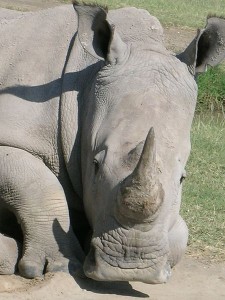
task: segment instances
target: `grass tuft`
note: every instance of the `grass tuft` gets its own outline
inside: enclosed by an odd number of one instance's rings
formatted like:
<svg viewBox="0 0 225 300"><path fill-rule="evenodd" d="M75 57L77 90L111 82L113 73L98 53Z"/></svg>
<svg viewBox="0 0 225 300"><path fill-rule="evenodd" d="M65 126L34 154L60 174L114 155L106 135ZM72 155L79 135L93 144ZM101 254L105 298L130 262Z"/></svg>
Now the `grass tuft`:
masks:
<svg viewBox="0 0 225 300"><path fill-rule="evenodd" d="M199 90L198 95L198 100L196 110L198 112L203 112L208 111L212 112L219 111L225 116L225 67L224 65L213 68L211 68L204 74L199 76L197 82L198 80L198 86Z"/></svg>
<svg viewBox="0 0 225 300"><path fill-rule="evenodd" d="M189 247L192 254L207 256L212 259L225 260L225 203L224 199L225 195L225 120L221 115L216 116L214 115L202 114L196 116L192 128L192 152L187 167L188 178L184 185L183 198L181 213L186 221L190 231L189 238Z"/></svg>

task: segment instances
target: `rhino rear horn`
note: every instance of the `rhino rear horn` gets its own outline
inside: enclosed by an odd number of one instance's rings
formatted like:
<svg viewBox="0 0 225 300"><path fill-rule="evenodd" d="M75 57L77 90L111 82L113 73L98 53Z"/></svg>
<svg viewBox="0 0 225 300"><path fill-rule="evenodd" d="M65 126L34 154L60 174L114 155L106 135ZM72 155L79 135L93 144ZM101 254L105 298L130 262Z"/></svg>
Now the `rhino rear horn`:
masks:
<svg viewBox="0 0 225 300"><path fill-rule="evenodd" d="M156 164L156 150L154 129L152 127L148 133L140 158L135 169L121 184L117 200L118 210L119 213L126 218L134 220L138 222L142 222L155 214L158 209L161 205L163 198L163 190L161 185L158 179Z"/></svg>

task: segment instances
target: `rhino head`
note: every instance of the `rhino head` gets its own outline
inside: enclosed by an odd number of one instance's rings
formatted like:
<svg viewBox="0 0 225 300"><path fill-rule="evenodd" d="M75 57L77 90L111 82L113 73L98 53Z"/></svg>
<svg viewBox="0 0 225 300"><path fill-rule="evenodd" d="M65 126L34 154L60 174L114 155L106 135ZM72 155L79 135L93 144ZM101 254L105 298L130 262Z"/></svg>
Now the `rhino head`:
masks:
<svg viewBox="0 0 225 300"><path fill-rule="evenodd" d="M97 6L82 6L74 4L78 17L79 23L77 36L86 56L93 57L100 65L99 70L89 83L90 87L83 93L81 146L83 198L85 210L92 230L89 250L84 265L84 271L87 276L96 280L136 280L148 283L165 283L171 274L171 269L180 259L186 247L188 235L187 227L179 214L182 184L185 174L185 167L190 151L190 132L197 96L197 86L194 76L208 65L216 65L223 57L218 48L223 46L219 41L225 21L213 18L208 20L206 28L198 33L195 39L185 51L176 57L166 50L162 41L162 28L158 21L145 11L132 8L119 10L108 14L105 9ZM217 31L217 41L214 36Z"/></svg>

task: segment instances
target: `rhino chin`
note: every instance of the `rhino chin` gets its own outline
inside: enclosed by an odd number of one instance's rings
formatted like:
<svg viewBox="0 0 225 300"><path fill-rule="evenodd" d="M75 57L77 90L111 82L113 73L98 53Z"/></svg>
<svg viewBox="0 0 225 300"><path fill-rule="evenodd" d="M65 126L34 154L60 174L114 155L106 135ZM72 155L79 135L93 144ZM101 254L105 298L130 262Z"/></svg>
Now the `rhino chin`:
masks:
<svg viewBox="0 0 225 300"><path fill-rule="evenodd" d="M149 284L159 284L167 282L171 275L171 268L168 262L166 257L160 262L160 266L153 265L151 266L143 267L140 262L135 262L135 261L128 263L125 261L121 263L121 259L117 261L117 265L110 263L110 256L97 247L97 248L92 245L88 255L85 260L84 267L84 272L86 276L94 280L101 281L138 281ZM134 265L132 268L132 264Z"/></svg>

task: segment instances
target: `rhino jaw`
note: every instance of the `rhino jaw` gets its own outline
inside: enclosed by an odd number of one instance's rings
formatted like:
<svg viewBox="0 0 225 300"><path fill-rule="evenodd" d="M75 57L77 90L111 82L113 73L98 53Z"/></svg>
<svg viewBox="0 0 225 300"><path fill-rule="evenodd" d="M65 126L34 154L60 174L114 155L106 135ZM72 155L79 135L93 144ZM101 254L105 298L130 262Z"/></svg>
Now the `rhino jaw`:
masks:
<svg viewBox="0 0 225 300"><path fill-rule="evenodd" d="M167 247L166 243L160 243L163 241L158 241L149 235L149 240L146 239L148 235L145 231L143 238L143 246L139 239L142 234L135 232L135 230L131 230L132 234L124 229L118 228L108 233L104 233L101 237L93 238L91 242L91 247L84 264L84 272L87 277L99 281L139 281L151 284L163 283L167 282L171 274L171 268L168 262ZM122 232L121 236L118 236L116 231ZM124 239L125 243L121 243L121 239ZM123 236L128 233L128 236ZM157 245L158 242L161 246Z"/></svg>
<svg viewBox="0 0 225 300"><path fill-rule="evenodd" d="M150 268L144 269L140 268L133 268L135 269L129 268L125 269L117 267L113 267L104 260L99 253L98 254L93 248L89 253L85 261L84 268L84 272L86 276L94 280L101 281L137 281L149 284L159 284L167 282L171 275L171 268L167 262L162 269L158 270L154 270Z"/></svg>

